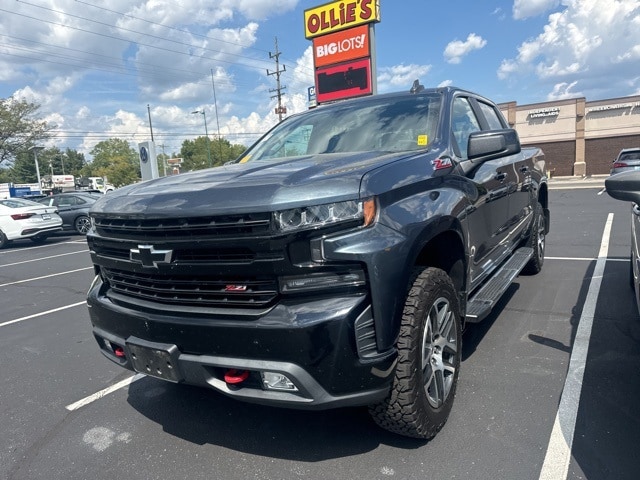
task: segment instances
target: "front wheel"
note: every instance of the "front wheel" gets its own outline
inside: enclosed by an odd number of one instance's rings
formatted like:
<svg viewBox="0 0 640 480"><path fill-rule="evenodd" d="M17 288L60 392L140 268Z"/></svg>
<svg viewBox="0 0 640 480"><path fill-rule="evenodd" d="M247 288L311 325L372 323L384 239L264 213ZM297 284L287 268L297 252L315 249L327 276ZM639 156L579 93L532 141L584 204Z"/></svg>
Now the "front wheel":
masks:
<svg viewBox="0 0 640 480"><path fill-rule="evenodd" d="M392 432L415 438L429 439L435 436L445 423L452 408L457 384L461 355L461 317L457 294L451 279L443 270L428 267L416 271L405 301L397 347L398 351L398 362L392 387L388 398L369 409L374 421L380 426Z"/></svg>

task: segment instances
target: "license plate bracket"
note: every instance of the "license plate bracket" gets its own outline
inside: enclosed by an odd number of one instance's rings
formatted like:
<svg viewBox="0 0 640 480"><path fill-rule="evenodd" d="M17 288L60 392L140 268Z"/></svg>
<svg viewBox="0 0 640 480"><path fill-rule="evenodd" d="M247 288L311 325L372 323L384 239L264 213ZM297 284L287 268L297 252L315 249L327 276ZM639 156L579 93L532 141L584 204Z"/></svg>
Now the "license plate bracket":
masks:
<svg viewBox="0 0 640 480"><path fill-rule="evenodd" d="M181 382L182 378L179 367L178 358L180 353L176 345L150 342L134 337L129 337L125 343L129 353L128 357L135 371L151 376L175 383Z"/></svg>

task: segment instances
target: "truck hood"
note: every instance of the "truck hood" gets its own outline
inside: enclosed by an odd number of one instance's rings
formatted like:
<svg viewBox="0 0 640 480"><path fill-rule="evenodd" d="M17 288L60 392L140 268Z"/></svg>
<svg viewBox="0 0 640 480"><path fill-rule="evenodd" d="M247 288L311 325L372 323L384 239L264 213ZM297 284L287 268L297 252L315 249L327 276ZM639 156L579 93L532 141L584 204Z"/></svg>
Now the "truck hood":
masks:
<svg viewBox="0 0 640 480"><path fill-rule="evenodd" d="M244 213L260 211L274 211L298 206L327 203L358 198L362 176L372 169L416 153L401 153L360 152L349 154L327 154L234 164L152 180L122 188L105 195L91 209L92 213L124 215L140 215L160 217L171 217L188 212L189 216L208 215L220 213Z"/></svg>

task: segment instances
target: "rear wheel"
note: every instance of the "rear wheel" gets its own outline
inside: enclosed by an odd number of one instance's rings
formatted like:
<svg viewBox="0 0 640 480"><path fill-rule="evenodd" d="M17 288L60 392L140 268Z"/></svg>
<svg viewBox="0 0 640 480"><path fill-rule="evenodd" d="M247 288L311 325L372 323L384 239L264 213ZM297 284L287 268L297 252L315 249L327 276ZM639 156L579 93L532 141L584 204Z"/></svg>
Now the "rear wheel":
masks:
<svg viewBox="0 0 640 480"><path fill-rule="evenodd" d="M545 236L545 219L542 205L536 202L536 206L530 235L527 243L533 250L533 256L525 266L522 271L523 273L532 275L540 272L544 263L545 245L546 241Z"/></svg>
<svg viewBox="0 0 640 480"><path fill-rule="evenodd" d="M445 423L452 408L456 389L461 356L461 318L457 295L451 280L444 271L434 268L425 268L416 271L404 305L398 344L398 362L392 387L388 399L370 407L370 413L378 425L392 432L411 437L425 439L433 438Z"/></svg>
<svg viewBox="0 0 640 480"><path fill-rule="evenodd" d="M5 234L1 231L0 232L0 248L4 248L9 242Z"/></svg>
<svg viewBox="0 0 640 480"><path fill-rule="evenodd" d="M80 216L75 220L74 225L74 227L77 232L78 233L82 235L86 235L89 230L91 226L89 217L82 215L84 216Z"/></svg>

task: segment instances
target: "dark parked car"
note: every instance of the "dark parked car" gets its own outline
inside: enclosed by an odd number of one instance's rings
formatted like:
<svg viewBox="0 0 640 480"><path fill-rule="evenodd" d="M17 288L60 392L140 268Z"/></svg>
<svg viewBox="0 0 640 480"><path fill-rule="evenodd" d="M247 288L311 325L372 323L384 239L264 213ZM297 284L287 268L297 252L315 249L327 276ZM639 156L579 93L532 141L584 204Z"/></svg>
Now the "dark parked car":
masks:
<svg viewBox="0 0 640 480"><path fill-rule="evenodd" d="M608 178L605 182L606 192L613 198L620 200L632 202L631 209L631 251L630 256L631 260L630 275L630 279L635 292L639 313L640 311L640 215L640 171L629 171Z"/></svg>
<svg viewBox="0 0 640 480"><path fill-rule="evenodd" d="M629 148L625 149L622 149L613 163L610 173L611 175L628 171L640 170L640 148Z"/></svg>
<svg viewBox="0 0 640 480"><path fill-rule="evenodd" d="M63 221L63 230L74 230L78 233L84 235L87 233L90 227L90 222L88 214L89 209L97 199L101 198L102 194L89 193L85 192L71 192L56 194L34 200L40 203L49 206L55 206L59 214Z"/></svg>

